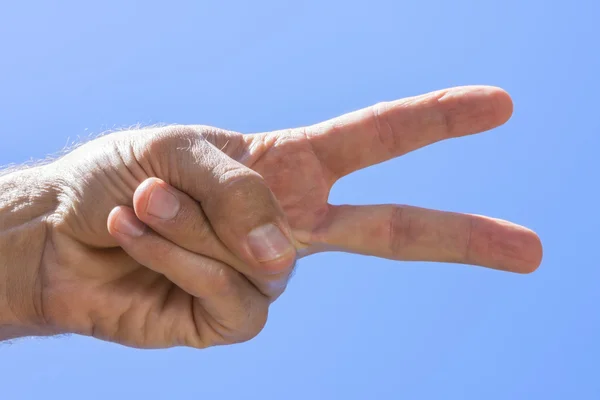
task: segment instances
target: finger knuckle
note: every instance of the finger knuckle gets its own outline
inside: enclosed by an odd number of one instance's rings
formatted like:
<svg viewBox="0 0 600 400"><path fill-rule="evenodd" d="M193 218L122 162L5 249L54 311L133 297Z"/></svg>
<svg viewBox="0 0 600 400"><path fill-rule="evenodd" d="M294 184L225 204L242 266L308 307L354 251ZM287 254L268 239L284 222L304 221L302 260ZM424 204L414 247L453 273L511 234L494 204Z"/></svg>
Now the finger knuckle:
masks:
<svg viewBox="0 0 600 400"><path fill-rule="evenodd" d="M264 328L266 324L268 316L268 305L264 304L254 305L226 322L216 320L213 316L208 316L203 324L197 327L197 333L194 337L195 341L194 347L202 348L212 346L228 345L242 343L251 340L260 334ZM193 343L194 340L188 340L187 343Z"/></svg>
<svg viewBox="0 0 600 400"><path fill-rule="evenodd" d="M206 142L201 133L192 127L177 125L154 130L142 140L141 149L138 153L142 155L138 157L141 163L149 163L152 172L157 175L164 177L171 182L177 182L181 178L176 175L181 173L180 168L182 154L191 154L202 153L193 151ZM186 161L189 157L183 159Z"/></svg>
<svg viewBox="0 0 600 400"><path fill-rule="evenodd" d="M243 325L238 328L237 334L233 337L234 343L241 343L249 341L259 335L265 327L268 317L268 305L264 304L255 304L250 307L249 311L243 321Z"/></svg>
<svg viewBox="0 0 600 400"><path fill-rule="evenodd" d="M220 195L214 198L218 208L222 209L224 214L229 216L232 210L248 210L254 213L259 212L272 202L270 191L263 178L258 174L252 171L248 171L241 169L236 169L224 174L220 177Z"/></svg>
<svg viewBox="0 0 600 400"><path fill-rule="evenodd" d="M223 189L229 193L234 194L242 194L253 191L257 188L263 189L265 185L263 178L257 173L247 168L241 166L239 167L234 167L223 173L219 178L219 182Z"/></svg>
<svg viewBox="0 0 600 400"><path fill-rule="evenodd" d="M200 137L191 129L184 126L170 126L157 130L146 138L146 147L151 154L161 154L168 150L175 149L192 145L195 140Z"/></svg>
<svg viewBox="0 0 600 400"><path fill-rule="evenodd" d="M390 123L386 112L389 107L387 103L380 103L371 107L372 118L376 133L377 133L377 139L380 144L391 157L395 156L399 146L398 136Z"/></svg>
<svg viewBox="0 0 600 400"><path fill-rule="evenodd" d="M237 280L234 275L233 271L226 268L217 268L215 272L212 276L210 281L211 291L214 296L221 297L229 297L234 295L238 289L237 284Z"/></svg>

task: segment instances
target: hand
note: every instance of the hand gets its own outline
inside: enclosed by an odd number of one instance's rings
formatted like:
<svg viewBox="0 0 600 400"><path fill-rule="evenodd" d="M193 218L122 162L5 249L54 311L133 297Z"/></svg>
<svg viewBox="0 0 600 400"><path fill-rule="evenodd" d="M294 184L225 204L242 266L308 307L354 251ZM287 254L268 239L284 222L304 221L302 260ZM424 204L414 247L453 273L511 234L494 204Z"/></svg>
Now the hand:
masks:
<svg viewBox="0 0 600 400"><path fill-rule="evenodd" d="M37 305L29 313L20 311L20 315L32 315L52 332L74 332L137 347L163 347L184 345L198 348L247 340L261 330L266 320L268 306L283 290L296 256L289 226L277 201L260 175L238 163L214 146L228 140L228 133L212 136L209 129L180 127L116 133L88 143L45 168L43 175L58 192L57 208L47 219L47 240L39 270L19 270L17 282L31 276L32 296L21 303ZM197 253L186 250L181 244L193 246ZM175 187L193 196L193 200Z"/></svg>
<svg viewBox="0 0 600 400"><path fill-rule="evenodd" d="M353 171L381 162L443 139L470 134L492 128L505 122L512 112L512 102L505 92L494 88L458 88L376 106L309 127L254 135L242 135L213 130L205 137L230 156L261 174L277 197L292 228L294 241L300 256L328 250L341 250L400 260L417 260L465 263L524 273L533 271L540 263L542 252L538 237L529 230L507 222L479 216L450 213L396 205L360 206L332 206L327 203L329 191L337 179ZM202 229L183 229L189 233L176 239L143 213L144 201L135 206L138 217L159 233L193 253L203 254ZM139 241L120 244L140 265L149 265L159 260L165 265L179 264L178 260L161 257L162 249ZM193 199L179 192L180 201L193 207ZM173 229L182 223L174 221Z"/></svg>
<svg viewBox="0 0 600 400"><path fill-rule="evenodd" d="M542 255L539 240L533 232L508 223L487 218L390 205L356 207L327 205L328 193L335 180L355 170L392 158L439 140L490 129L508 120L512 107L509 96L500 90L489 88L462 88L380 105L310 127L263 134L243 135L200 127L180 127L118 133L85 145L52 166L63 182L58 210L51 221L51 232L41 271L42 320L60 330L81 333L140 347L160 347L182 345L201 347L245 340L259 332L266 318L268 304L282 292L292 267L294 251L283 251L283 255L263 264L252 255L246 234L266 221L275 223L303 255L325 250L336 249L396 259L460 262L528 273L538 266ZM151 217L146 209L156 187L162 187L179 199L178 210L166 219ZM284 209L282 215L259 175L254 175L233 160L239 161L262 175ZM221 148L231 159L215 151ZM110 211L108 220L110 235L104 225ZM123 235L126 227L135 234ZM163 180L145 180L156 176Z"/></svg>
<svg viewBox="0 0 600 400"><path fill-rule="evenodd" d="M533 272L541 262L542 248L538 237L532 231L508 222L481 216L452 213L399 205L335 206L327 203L330 189L337 180L352 172L402 155L441 140L463 136L491 129L506 122L512 114L512 102L508 94L500 89L488 87L461 87L377 105L313 126L285 131L242 136L234 145L236 158L263 176L281 204L298 242L300 256L320 251L339 250L398 260L412 260L463 263L522 273Z"/></svg>

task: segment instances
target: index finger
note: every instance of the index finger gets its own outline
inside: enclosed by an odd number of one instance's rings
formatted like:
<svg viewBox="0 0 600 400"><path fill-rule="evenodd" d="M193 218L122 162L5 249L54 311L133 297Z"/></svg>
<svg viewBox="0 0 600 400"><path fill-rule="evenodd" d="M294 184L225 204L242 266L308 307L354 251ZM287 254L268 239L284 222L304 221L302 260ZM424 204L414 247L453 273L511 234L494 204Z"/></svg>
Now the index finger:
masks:
<svg viewBox="0 0 600 400"><path fill-rule="evenodd" d="M505 123L512 114L513 107L511 98L505 91L499 88L486 86L464 86L438 91L423 95L379 104L335 118L305 129L306 135L316 154L335 180L352 172L399 156L444 139L468 135L488 130Z"/></svg>

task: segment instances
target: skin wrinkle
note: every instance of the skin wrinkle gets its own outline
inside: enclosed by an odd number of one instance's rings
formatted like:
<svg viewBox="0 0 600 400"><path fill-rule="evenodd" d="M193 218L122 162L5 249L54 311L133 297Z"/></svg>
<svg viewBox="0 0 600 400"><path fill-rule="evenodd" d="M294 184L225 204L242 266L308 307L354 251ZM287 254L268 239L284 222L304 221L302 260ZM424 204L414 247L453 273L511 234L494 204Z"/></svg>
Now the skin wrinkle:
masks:
<svg viewBox="0 0 600 400"><path fill-rule="evenodd" d="M139 167L143 173L151 177L163 176L162 171L158 169L155 169L155 164L151 161L155 159L149 156L149 149L139 141L133 141L125 144L128 148L131 158ZM139 154L147 156L145 157L139 157ZM151 160L146 162L142 160Z"/></svg>
<svg viewBox="0 0 600 400"><path fill-rule="evenodd" d="M274 135L267 135L265 136L253 136L253 139L248 146L248 152L249 156L247 162L243 164L250 166L260 163L261 159L268 154L268 151L274 147L277 141L277 137Z"/></svg>
<svg viewBox="0 0 600 400"><path fill-rule="evenodd" d="M313 224L313 220L306 220L306 214L296 211L302 209L303 204L313 204L319 201L323 195L323 207L329 193L320 192L327 184L319 181L319 177L323 175L322 169L322 164L318 164L312 145L307 139L301 128L295 131L281 131L281 139L275 140L274 134L265 135L266 139L261 140L260 152L254 151L255 160L252 160L252 169L260 169L270 188L279 201L286 213L287 220L299 230L301 226ZM314 174L302 176L298 179L289 179L294 173L307 165L314 165L317 169ZM257 149L259 147L250 142L248 147ZM288 193L285 197L281 198L280 193ZM268 160L262 157L268 155Z"/></svg>
<svg viewBox="0 0 600 400"><path fill-rule="evenodd" d="M168 280L169 283L168 288L165 293L163 299L159 306L159 310L158 314L162 314L165 310L167 308L169 297L170 297L172 292L178 288L176 285L169 281Z"/></svg>
<svg viewBox="0 0 600 400"><path fill-rule="evenodd" d="M444 133L441 138L442 139L446 137L451 137L454 130L454 125L451 117L450 117L453 113L447 111L447 110L440 113L442 117L443 121L443 129ZM445 92L439 97L436 100L438 104L438 109L440 108L444 109L443 99L449 92Z"/></svg>
<svg viewBox="0 0 600 400"><path fill-rule="evenodd" d="M122 153L120 148L116 142L113 147L113 150L120 160L125 170L125 175L121 172L119 175L123 180L126 187L127 192L133 193L139 185L144 179L148 177L140 174L136 174L132 169L136 166L130 166L131 163L126 160ZM130 157L129 159L136 163L135 157ZM129 147L130 156L132 156L131 152L133 151ZM142 167L137 164L138 168Z"/></svg>
<svg viewBox="0 0 600 400"><path fill-rule="evenodd" d="M156 322L160 321L160 316L169 311L169 305L173 304L173 299L177 294L181 293L179 287L166 279L162 279L161 281L165 282L166 288L164 295L164 297L155 313L152 322L146 321L149 330L146 333L146 339L149 343L151 339L149 333L151 332L150 327L153 326L161 326ZM177 345L186 345L184 340L182 343L181 332L185 330L181 329L180 328L182 321L173 319L171 318L162 330L162 334L163 340L168 340L169 337L176 338L175 340ZM191 318L187 319L191 321Z"/></svg>
<svg viewBox="0 0 600 400"><path fill-rule="evenodd" d="M53 219L53 229L59 232L68 232L73 230L71 226L73 222L80 231L94 232L94 227L89 222L91 219L84 216L76 206L79 203L89 201L92 206L97 203L97 198L85 198L78 185L66 184L61 191L61 200L60 205L56 211L56 215ZM92 213L96 213L99 207L92 207ZM71 239L78 241L77 237L71 235ZM68 218L71 216L79 216L79 218ZM94 246L94 248L102 248L105 246ZM87 179L83 178L84 182ZM105 188L106 186L103 182Z"/></svg>
<svg viewBox="0 0 600 400"><path fill-rule="evenodd" d="M395 152L398 147L398 141L397 134L391 126L387 117L386 116L386 103L380 103L370 108L371 110L376 129L378 139L382 146L387 150L389 159L395 156ZM386 129L386 133L384 134L381 123L382 119Z"/></svg>
<svg viewBox="0 0 600 400"><path fill-rule="evenodd" d="M125 320L129 313L136 308L135 305L140 303L138 302L140 291L134 291L128 290L125 296L128 300L127 304L122 306L119 311L116 322L112 322L115 316L103 316L99 315L92 319L92 326L98 326L105 325L114 327L112 332L108 336L108 338L117 338L122 337L122 332L128 331L122 327L127 326ZM151 286L155 281L159 281L165 278L158 274L150 274L148 270L144 270L137 268L120 278L118 282L112 281L104 284L104 288L110 289L115 286L120 282L126 283L131 282L139 282L143 284L141 292L147 292L147 286ZM153 279L139 279L145 277L150 277ZM101 330L106 332L106 329Z"/></svg>
<svg viewBox="0 0 600 400"><path fill-rule="evenodd" d="M226 336L225 332L229 330L229 328L220 324L212 315L208 313L204 307L200 307L198 302L193 302L192 308L194 324L198 338L204 348L216 345L224 345L230 342L230 338ZM208 327L210 334L202 332L204 327ZM199 314L202 318L200 320L196 319ZM209 339L209 336L216 336L216 339L214 338Z"/></svg>
<svg viewBox="0 0 600 400"><path fill-rule="evenodd" d="M129 189L124 187L121 180L119 171L110 171L106 173L100 168L98 168L99 173L97 179L103 181L103 185L106 192L108 192L115 198L120 200L122 198L126 205L131 197L133 190L128 193ZM117 176L113 176L111 172L115 172ZM96 199L93 200L96 202Z"/></svg>
<svg viewBox="0 0 600 400"><path fill-rule="evenodd" d="M47 231L46 242L44 247L43 256L43 261L40 265L39 271L42 283L39 295L41 299L40 302L41 306L42 318L48 326L54 326L51 315L48 311L47 306L46 295L50 280L49 281L48 270L49 260L57 260L57 250L55 246L55 241L53 237L54 233L52 226L49 226ZM50 257L49 253L53 254Z"/></svg>
<svg viewBox="0 0 600 400"><path fill-rule="evenodd" d="M319 161L319 165L321 169L321 175L325 177L330 188L336 181L333 174L331 170L329 170L325 164ZM309 144L311 152L317 159L321 158L318 156L316 148L314 144L311 140L306 127L298 129L299 133L303 136L304 140ZM326 196L329 197L329 191Z"/></svg>
<svg viewBox="0 0 600 400"><path fill-rule="evenodd" d="M471 241L475 223L475 219L473 218L469 220L467 239L465 248L464 259L464 263L469 263L472 261L471 254Z"/></svg>
<svg viewBox="0 0 600 400"><path fill-rule="evenodd" d="M102 290L110 290L116 286L120 282L126 282L131 279L131 277L139 273L139 269L135 268L128 272L117 280L115 281L111 280L98 285L98 288ZM95 331L97 327L106 324L106 320L114 319L114 316L111 317L101 314L105 311L103 307L98 313L93 313L89 315L91 329ZM119 319L123 316L124 311L120 311L117 317ZM113 333L109 336L115 336L118 330L118 326ZM131 303L130 303L121 309L126 309L131 306ZM108 325L115 325L114 323ZM107 309L109 308L107 304Z"/></svg>
<svg viewBox="0 0 600 400"><path fill-rule="evenodd" d="M389 243L390 249L392 256L400 254L402 246L401 243L402 239L402 235L398 231L395 226L401 226L400 222L402 221L403 216L405 208L400 206L392 208L392 214L390 218L389 231ZM409 224L408 228L410 228L410 220Z"/></svg>
<svg viewBox="0 0 600 400"><path fill-rule="evenodd" d="M0 194L0 249L0 254L3 258L0 262L0 272L5 272L2 279L4 291L0 285L0 290L3 294L0 308L4 303L11 314L24 325L37 324L42 325L44 321L40 314L41 304L38 297L40 282L39 271L47 233L47 218L53 213L57 203L52 200L52 186L46 184L44 174L36 167L20 171L0 178L0 182L4 190ZM30 294L32 296L22 296L21 292ZM3 252L5 243L9 250ZM14 258L20 256L19 260Z"/></svg>
<svg viewBox="0 0 600 400"><path fill-rule="evenodd" d="M192 298L190 298L190 314L193 324L195 331L195 335L192 336L195 340L185 339L187 345L190 345L197 348L205 348L210 346L205 343L206 337L207 335L203 333L202 324L198 320L197 315L205 313L203 307L200 307L200 303L196 301ZM207 321L207 317L205 316L203 321Z"/></svg>
<svg viewBox="0 0 600 400"><path fill-rule="evenodd" d="M39 294L38 298L37 307L35 307L38 317L42 322L43 326L51 326L46 316L45 312L45 298L44 293L47 286L47 281L45 280L46 274L46 270L42 271L44 265L43 261L47 259L47 255L48 247L52 247L51 240L48 240L49 236L50 227L48 221L44 221L45 232L44 235L44 244L43 249L38 262L38 266L35 283L35 287L38 288Z"/></svg>

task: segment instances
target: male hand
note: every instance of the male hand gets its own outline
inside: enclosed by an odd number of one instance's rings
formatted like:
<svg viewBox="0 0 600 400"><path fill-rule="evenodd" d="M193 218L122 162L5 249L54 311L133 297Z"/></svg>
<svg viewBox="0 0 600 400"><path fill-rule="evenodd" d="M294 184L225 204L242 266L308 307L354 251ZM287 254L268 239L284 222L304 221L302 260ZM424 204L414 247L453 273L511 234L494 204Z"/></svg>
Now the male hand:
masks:
<svg viewBox="0 0 600 400"><path fill-rule="evenodd" d="M506 122L512 114L513 106L509 95L501 89L490 87L459 87L377 105L309 127L276 132L243 136L241 148L236 154L239 160L262 175L283 207L295 238L300 244L299 256L320 251L339 250L398 260L408 260L462 263L521 273L533 272L539 265L542 257L542 246L536 234L530 230L505 221L474 215L444 212L400 205L334 206L327 203L330 189L338 179L355 171L397 157L439 141L486 131Z"/></svg>
<svg viewBox="0 0 600 400"><path fill-rule="evenodd" d="M376 106L309 127L261 134L243 135L202 127L175 127L116 133L89 143L49 166L60 190L59 207L49 220L49 236L33 297L39 319L57 331L75 332L138 347L164 347L180 345L203 347L247 340L258 333L266 320L268 305L282 293L298 250L300 256L333 249L394 259L467 263L517 272L532 272L541 262L541 245L535 233L510 223L479 216L457 214L396 205L360 206L333 206L326 203L330 189L337 179L354 171L396 157L439 140L480 132L504 123L513 111L509 95L496 88L471 87L453 89ZM274 238L267 242L264 233L275 233ZM252 245L266 245L252 251Z"/></svg>

